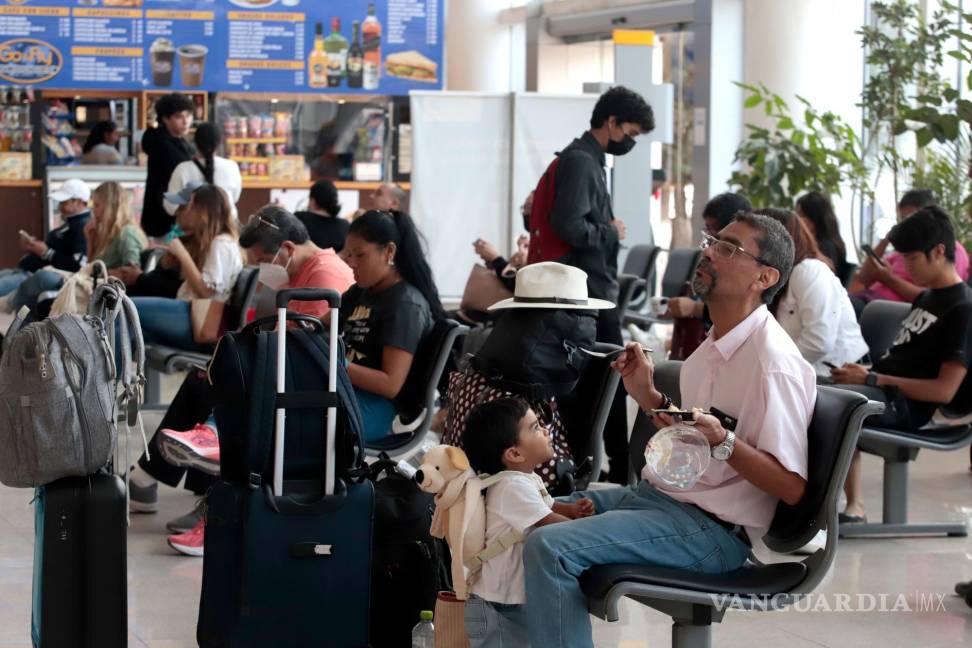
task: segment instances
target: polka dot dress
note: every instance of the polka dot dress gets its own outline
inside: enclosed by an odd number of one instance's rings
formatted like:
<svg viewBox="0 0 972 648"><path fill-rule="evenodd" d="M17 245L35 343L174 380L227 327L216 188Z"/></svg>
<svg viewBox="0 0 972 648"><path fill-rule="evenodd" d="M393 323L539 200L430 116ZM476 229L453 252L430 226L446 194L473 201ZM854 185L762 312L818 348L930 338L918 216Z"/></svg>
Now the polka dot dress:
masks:
<svg viewBox="0 0 972 648"><path fill-rule="evenodd" d="M469 368L464 372L453 372L449 379L449 409L443 439L443 443L462 448L461 440L465 427L466 416L478 405L504 397L516 396L515 394L492 387L483 375ZM555 457L548 462L537 467L535 471L543 480L548 487L554 487L557 483L556 467L558 460L567 460L573 468L574 464L567 441L565 425L560 417L555 398L545 401L538 401L529 403L541 424L548 428Z"/></svg>

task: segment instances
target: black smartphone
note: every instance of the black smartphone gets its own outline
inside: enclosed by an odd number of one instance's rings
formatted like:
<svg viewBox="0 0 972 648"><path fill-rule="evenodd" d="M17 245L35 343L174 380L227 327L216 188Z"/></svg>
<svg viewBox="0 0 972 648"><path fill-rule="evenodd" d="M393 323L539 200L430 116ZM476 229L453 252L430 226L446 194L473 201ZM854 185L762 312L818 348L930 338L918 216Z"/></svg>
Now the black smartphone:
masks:
<svg viewBox="0 0 972 648"><path fill-rule="evenodd" d="M881 258L879 257L870 245L866 244L862 244L861 249L869 256L879 263L882 262Z"/></svg>
<svg viewBox="0 0 972 648"><path fill-rule="evenodd" d="M826 361L821 362L826 366L831 369L838 369L839 367L833 363Z"/></svg>
<svg viewBox="0 0 972 648"><path fill-rule="evenodd" d="M710 407L711 414L717 418L724 429L731 431L735 431L739 420L731 416L714 407Z"/></svg>

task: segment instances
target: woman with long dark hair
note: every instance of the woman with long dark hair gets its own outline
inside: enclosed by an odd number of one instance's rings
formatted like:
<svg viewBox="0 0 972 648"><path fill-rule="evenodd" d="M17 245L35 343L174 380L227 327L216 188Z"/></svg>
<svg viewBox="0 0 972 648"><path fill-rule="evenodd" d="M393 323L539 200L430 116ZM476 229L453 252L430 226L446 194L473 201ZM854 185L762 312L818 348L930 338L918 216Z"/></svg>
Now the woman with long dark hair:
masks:
<svg viewBox="0 0 972 648"><path fill-rule="evenodd" d="M818 192L812 191L800 197L796 202L796 212L804 221L813 235L820 251L826 258L831 268L838 276L845 285L849 279L850 264L846 261L846 247L840 235L838 222L830 198Z"/></svg>
<svg viewBox="0 0 972 648"><path fill-rule="evenodd" d="M406 213L370 210L351 223L345 246L345 258L354 273L355 283L343 296L340 313L342 334L345 343L349 377L355 389L365 424L365 441L375 441L387 435L396 412L394 401L404 384L419 345L436 320L445 317L431 271L425 257L421 236L411 218Z"/></svg>
<svg viewBox="0 0 972 648"><path fill-rule="evenodd" d="M109 120L98 122L91 130L82 148L82 164L119 165L123 163L123 159L116 147L119 140L119 135L116 123Z"/></svg>
<svg viewBox="0 0 972 648"><path fill-rule="evenodd" d="M238 165L235 161L216 155L221 142L221 135L218 128L211 123L203 122L198 125L193 139L196 149L196 153L191 160L179 164L173 171L169 181L168 193L176 194L191 182L206 183L220 188L225 192L233 219L238 220L236 205L242 192L242 179ZM174 215L178 206L165 200L164 206L169 214Z"/></svg>
<svg viewBox="0 0 972 648"><path fill-rule="evenodd" d="M793 340L803 356L813 367L818 376L830 376L830 369L826 363L838 366L857 361L867 352L868 347L862 336L850 298L837 277L826 263L827 259L819 250L806 222L788 209L768 208L755 211L781 222L794 241L794 254L793 267L788 281L775 297L769 309Z"/></svg>

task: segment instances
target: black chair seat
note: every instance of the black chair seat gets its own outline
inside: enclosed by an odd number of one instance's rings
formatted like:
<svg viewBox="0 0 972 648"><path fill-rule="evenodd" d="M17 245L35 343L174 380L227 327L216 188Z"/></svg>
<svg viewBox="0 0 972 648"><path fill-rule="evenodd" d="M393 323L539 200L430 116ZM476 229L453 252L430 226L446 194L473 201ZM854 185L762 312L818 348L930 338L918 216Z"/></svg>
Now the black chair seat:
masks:
<svg viewBox="0 0 972 648"><path fill-rule="evenodd" d="M185 366L204 366L208 364L211 354L193 352L160 345L147 345L146 350L146 364L155 369L166 371L178 365Z"/></svg>
<svg viewBox="0 0 972 648"><path fill-rule="evenodd" d="M614 564L595 567L585 572L580 579L581 587L588 598L603 599L612 587L623 582L628 582L727 595L772 595L793 590L802 583L807 574L807 567L801 562L785 562L766 565L748 565L730 572L719 574L707 574L691 571L660 567L629 564Z"/></svg>
<svg viewBox="0 0 972 648"><path fill-rule="evenodd" d="M905 431L894 429L870 427L862 428L862 443L874 436L869 434L873 431L882 434L892 435L903 442L906 446L909 440L919 443L923 447L929 443L949 446L961 442L970 436L970 425L966 424L954 426L938 424L931 424L914 431Z"/></svg>

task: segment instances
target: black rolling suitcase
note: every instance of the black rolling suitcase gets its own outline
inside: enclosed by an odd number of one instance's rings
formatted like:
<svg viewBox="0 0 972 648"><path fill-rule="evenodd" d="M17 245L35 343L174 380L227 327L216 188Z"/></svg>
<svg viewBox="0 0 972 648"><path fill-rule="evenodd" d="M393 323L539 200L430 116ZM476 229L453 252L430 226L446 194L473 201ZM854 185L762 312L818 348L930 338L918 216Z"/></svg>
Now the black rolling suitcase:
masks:
<svg viewBox="0 0 972 648"><path fill-rule="evenodd" d="M238 366L247 386L246 403L235 403L236 408L275 413L266 430L225 431L217 408L221 437L238 433L257 438L226 440L240 451L228 458L237 465L249 457L249 480L241 482L242 466L222 466L222 479L208 492L203 577L197 639L202 648L254 646L364 648L368 645L368 632L374 493L371 481L353 480L336 468L335 453L339 409L349 404L338 398L338 370L337 309L341 297L332 290L291 290L278 293L278 330L274 333L241 332L238 336L265 336L263 342L276 342L260 350L260 339L235 337L228 343L233 350L231 364L214 357L223 366ZM288 363L287 343L306 345L310 336L321 336L302 329L287 331L283 319L307 319L285 313L289 300L328 300L333 312L326 358L316 354L318 340L301 350L320 360L313 366L327 378L327 391L307 390L314 381L304 373L296 380ZM317 427L317 439L323 438L324 456L317 454L319 468L313 476L306 474L307 452L298 452L289 438L288 414L294 416L297 430L304 431L305 412L326 408L326 423ZM261 450L269 456L272 445L272 470L263 472ZM360 435L352 468L361 465ZM300 435L301 445L321 447ZM272 410L256 401L270 399ZM287 465L291 456L295 459L298 469ZM263 382L254 381L253 375L267 376ZM275 364L275 372L260 368Z"/></svg>
<svg viewBox="0 0 972 648"><path fill-rule="evenodd" d="M35 648L125 648L127 644L127 583L126 502L124 482L117 476L104 471L85 477L67 477L36 489L32 638Z"/></svg>

